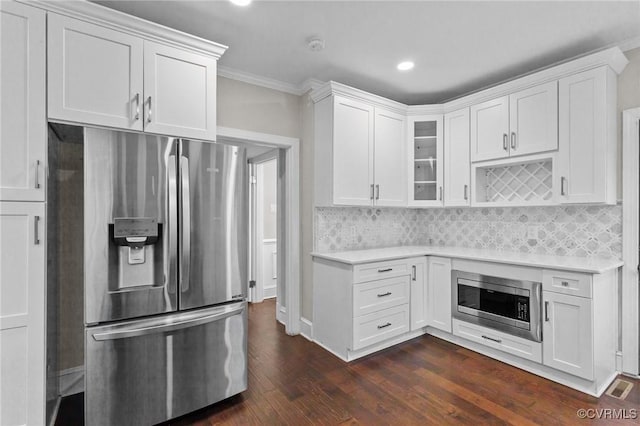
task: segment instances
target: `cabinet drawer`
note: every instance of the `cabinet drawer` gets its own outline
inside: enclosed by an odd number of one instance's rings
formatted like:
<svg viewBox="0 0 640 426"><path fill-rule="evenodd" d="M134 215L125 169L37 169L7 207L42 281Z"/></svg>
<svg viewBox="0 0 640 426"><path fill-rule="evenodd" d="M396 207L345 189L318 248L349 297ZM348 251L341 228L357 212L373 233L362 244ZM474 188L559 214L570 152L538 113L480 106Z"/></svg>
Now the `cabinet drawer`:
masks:
<svg viewBox="0 0 640 426"><path fill-rule="evenodd" d="M551 270L543 270L543 290L588 298L592 298L592 276L588 274L584 274Z"/></svg>
<svg viewBox="0 0 640 426"><path fill-rule="evenodd" d="M402 334L409 331L409 304L399 306L390 308L354 318L353 325L353 333L352 350L357 350L362 348Z"/></svg>
<svg viewBox="0 0 640 426"><path fill-rule="evenodd" d="M403 276L357 284L353 286L353 295L354 307L353 316L356 317L384 309L408 303L409 301L409 292L410 278L407 274Z"/></svg>
<svg viewBox="0 0 640 426"><path fill-rule="evenodd" d="M466 339L527 359L540 363L542 362L542 344L514 336L474 324L453 319L453 334Z"/></svg>
<svg viewBox="0 0 640 426"><path fill-rule="evenodd" d="M398 260L394 260L377 262L358 265L354 266L354 277L353 282L356 283L398 276L406 275L410 275L410 261L407 259L400 259Z"/></svg>

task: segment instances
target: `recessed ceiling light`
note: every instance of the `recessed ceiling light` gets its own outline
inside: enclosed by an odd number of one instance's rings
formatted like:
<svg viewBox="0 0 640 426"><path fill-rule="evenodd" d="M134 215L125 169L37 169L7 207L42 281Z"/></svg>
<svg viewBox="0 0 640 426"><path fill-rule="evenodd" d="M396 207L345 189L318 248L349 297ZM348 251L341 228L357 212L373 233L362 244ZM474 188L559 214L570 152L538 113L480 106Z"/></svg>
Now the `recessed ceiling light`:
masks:
<svg viewBox="0 0 640 426"><path fill-rule="evenodd" d="M252 0L230 0L231 2L232 3L239 6L246 6L250 4Z"/></svg>
<svg viewBox="0 0 640 426"><path fill-rule="evenodd" d="M397 65L397 69L401 71L406 71L410 70L414 68L414 63L411 61L403 61Z"/></svg>

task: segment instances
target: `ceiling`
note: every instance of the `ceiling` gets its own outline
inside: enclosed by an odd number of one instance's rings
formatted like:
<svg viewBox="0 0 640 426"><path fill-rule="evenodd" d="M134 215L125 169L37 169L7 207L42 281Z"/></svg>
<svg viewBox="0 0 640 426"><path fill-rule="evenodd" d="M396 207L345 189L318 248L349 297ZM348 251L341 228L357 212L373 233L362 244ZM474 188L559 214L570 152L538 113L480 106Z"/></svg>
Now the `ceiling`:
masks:
<svg viewBox="0 0 640 426"><path fill-rule="evenodd" d="M234 6L225 0L193 1L95 1L105 6L230 46L219 62L221 66L286 83L292 87L301 87L307 79L333 80L408 104L438 103L584 53L640 38L640 1L467 1L255 1L247 7ZM314 52L307 47L308 38L318 35L325 40L325 50ZM407 72L396 71L396 63L406 59L414 60L416 68Z"/></svg>

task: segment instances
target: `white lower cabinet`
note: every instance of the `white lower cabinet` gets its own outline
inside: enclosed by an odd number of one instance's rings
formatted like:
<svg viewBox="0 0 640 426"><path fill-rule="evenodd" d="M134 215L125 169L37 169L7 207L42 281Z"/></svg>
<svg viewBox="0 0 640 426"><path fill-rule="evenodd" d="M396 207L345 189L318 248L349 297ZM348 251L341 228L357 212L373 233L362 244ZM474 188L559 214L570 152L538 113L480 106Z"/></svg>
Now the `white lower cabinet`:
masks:
<svg viewBox="0 0 640 426"><path fill-rule="evenodd" d="M411 328L412 331L417 330L428 325L427 322L428 315L427 310L428 306L426 282L427 270L427 257L421 257L410 259L411 265L411 287L410 296Z"/></svg>
<svg viewBox="0 0 640 426"><path fill-rule="evenodd" d="M426 287L427 289L427 325L431 326L450 333L452 332L451 313L451 260L447 258L428 256L428 275Z"/></svg>
<svg viewBox="0 0 640 426"><path fill-rule="evenodd" d="M592 316L591 311L592 303L590 299L546 291L543 291L544 303L544 320L543 324L544 348L544 364L568 373L591 380L593 379L593 357Z"/></svg>
<svg viewBox="0 0 640 426"><path fill-rule="evenodd" d="M352 360L424 333L421 329L426 325L426 295L425 291L426 257L401 259L352 265L322 259L314 257L314 305L313 332L315 341L341 358L348 361Z"/></svg>
<svg viewBox="0 0 640 426"><path fill-rule="evenodd" d="M45 248L44 203L28 202L0 202L0 300L0 393L0 425L43 425L45 421Z"/></svg>

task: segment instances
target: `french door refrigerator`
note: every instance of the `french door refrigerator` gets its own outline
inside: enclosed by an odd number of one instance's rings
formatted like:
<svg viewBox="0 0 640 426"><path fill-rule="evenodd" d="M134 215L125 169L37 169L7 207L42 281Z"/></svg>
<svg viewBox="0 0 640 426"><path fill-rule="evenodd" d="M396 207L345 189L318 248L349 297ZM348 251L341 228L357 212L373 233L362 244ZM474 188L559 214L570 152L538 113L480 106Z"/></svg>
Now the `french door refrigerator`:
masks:
<svg viewBox="0 0 640 426"><path fill-rule="evenodd" d="M247 387L247 196L246 154L243 149L233 146L98 129L85 128L84 135L85 402L86 425L148 425L177 417L244 391Z"/></svg>

